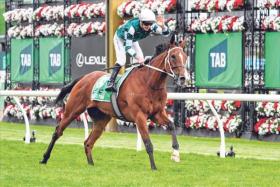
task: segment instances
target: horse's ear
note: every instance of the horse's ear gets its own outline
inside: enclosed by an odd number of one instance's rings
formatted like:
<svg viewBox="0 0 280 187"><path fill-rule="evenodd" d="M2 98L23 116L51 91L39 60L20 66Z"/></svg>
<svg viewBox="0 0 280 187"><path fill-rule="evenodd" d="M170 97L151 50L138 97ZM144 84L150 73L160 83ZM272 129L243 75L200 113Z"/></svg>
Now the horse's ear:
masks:
<svg viewBox="0 0 280 187"><path fill-rule="evenodd" d="M176 37L174 33L173 33L170 40L170 45L175 45L175 41Z"/></svg>
<svg viewBox="0 0 280 187"><path fill-rule="evenodd" d="M187 38L185 36L183 40L179 42L179 46L183 48L185 48L187 44Z"/></svg>

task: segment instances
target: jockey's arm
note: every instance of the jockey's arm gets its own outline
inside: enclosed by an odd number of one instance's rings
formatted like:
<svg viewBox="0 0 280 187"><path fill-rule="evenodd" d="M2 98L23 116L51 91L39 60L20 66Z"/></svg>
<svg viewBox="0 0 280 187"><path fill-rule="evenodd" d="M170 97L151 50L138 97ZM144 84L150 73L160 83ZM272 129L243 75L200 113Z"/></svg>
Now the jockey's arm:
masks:
<svg viewBox="0 0 280 187"><path fill-rule="evenodd" d="M171 31L170 30L166 25L160 26L158 24L154 23L151 27L152 31L152 33L159 34L167 37L167 35L168 37Z"/></svg>
<svg viewBox="0 0 280 187"><path fill-rule="evenodd" d="M127 31L126 30L124 35L125 43L125 50L127 54L128 52L129 56L134 57L136 56L136 52L132 47L133 42L133 38L135 31L133 27L130 27Z"/></svg>

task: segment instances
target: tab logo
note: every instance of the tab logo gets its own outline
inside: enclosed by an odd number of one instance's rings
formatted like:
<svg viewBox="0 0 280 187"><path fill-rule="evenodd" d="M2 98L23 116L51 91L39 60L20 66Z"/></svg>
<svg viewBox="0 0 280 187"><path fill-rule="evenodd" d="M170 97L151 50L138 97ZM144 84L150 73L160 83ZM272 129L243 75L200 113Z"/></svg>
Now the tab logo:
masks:
<svg viewBox="0 0 280 187"><path fill-rule="evenodd" d="M226 39L211 49L208 56L208 70L209 68L208 76L208 80L210 80L216 77L226 71L227 67L227 39Z"/></svg>
<svg viewBox="0 0 280 187"><path fill-rule="evenodd" d="M20 67L19 71L20 75L23 75L24 74L31 69L32 63L32 44L29 45L20 52Z"/></svg>
<svg viewBox="0 0 280 187"><path fill-rule="evenodd" d="M49 76L51 76L61 69L62 61L61 63L62 57L61 55L62 51L62 42L60 43L52 49L50 51L48 56L49 68Z"/></svg>

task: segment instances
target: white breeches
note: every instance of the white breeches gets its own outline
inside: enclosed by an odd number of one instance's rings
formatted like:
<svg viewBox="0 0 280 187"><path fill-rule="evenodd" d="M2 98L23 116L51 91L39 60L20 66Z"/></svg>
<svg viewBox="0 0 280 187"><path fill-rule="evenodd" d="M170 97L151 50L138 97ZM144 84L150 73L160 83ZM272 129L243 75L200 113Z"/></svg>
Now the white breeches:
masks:
<svg viewBox="0 0 280 187"><path fill-rule="evenodd" d="M125 49L124 40L123 40L116 35L118 34L115 34L114 37L114 44L116 55L116 63L117 63L122 66L124 66L126 62L126 53ZM132 47L135 51L136 53L136 57L138 58L142 58L143 60L144 56L142 50L140 47L138 42L133 42Z"/></svg>

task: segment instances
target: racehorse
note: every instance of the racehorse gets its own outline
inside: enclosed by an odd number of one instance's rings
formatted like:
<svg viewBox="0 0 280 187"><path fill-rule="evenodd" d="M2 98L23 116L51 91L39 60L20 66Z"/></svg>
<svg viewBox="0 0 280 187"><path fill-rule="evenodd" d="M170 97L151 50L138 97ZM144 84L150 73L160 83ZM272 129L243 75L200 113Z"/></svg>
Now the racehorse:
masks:
<svg viewBox="0 0 280 187"><path fill-rule="evenodd" d="M186 66L187 56L183 49L186 44L185 39L176 45L172 36L171 41L163 51L149 62L149 64L134 68L131 73L123 83L118 95L117 101L118 105L126 120L136 123L138 129L140 133L145 146L146 151L149 157L151 167L152 171L157 169L155 163L153 153L153 146L151 141L146 123L148 119L160 125L166 125L172 137L172 144L173 152L171 158L176 161L180 161L179 152L179 146L175 131L175 125L168 117L165 108L167 97L167 90L166 85L168 76L171 76L177 84L183 86L185 83L187 73ZM94 164L91 153L96 140L100 137L111 118L116 116L110 102L95 101L91 99L91 91L94 85L99 78L107 73L100 71L95 71L75 80L61 89L59 94L56 99L56 102L61 101L69 92L70 94L66 103L64 113L64 117L56 128L49 145L40 163L46 164L50 156L55 143L59 137L61 137L65 128L76 118L87 109L89 115L93 120L92 132L84 142L84 147L87 160L90 165Z"/></svg>

